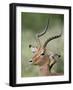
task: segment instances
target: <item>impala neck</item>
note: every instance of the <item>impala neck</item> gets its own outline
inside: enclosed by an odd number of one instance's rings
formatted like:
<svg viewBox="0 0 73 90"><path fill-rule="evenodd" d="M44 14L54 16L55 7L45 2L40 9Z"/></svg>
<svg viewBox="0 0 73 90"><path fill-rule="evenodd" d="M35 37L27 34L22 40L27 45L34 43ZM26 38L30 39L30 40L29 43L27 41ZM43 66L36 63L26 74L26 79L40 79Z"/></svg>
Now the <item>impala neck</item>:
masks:
<svg viewBox="0 0 73 90"><path fill-rule="evenodd" d="M47 64L48 65L44 65L40 66L40 74L43 76L47 76L51 73L49 69L49 65Z"/></svg>

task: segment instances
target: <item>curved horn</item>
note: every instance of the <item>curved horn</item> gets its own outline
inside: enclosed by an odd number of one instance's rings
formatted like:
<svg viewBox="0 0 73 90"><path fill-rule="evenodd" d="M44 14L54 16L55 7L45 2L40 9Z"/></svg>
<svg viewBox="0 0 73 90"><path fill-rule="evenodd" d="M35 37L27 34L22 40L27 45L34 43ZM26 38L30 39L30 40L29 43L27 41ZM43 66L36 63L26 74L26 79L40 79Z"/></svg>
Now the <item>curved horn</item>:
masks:
<svg viewBox="0 0 73 90"><path fill-rule="evenodd" d="M49 19L48 22L43 32L37 34L37 37L39 37L43 36L46 32L48 28L49 23Z"/></svg>
<svg viewBox="0 0 73 90"><path fill-rule="evenodd" d="M37 40L41 47L41 44L39 38L40 37L44 35L47 31L49 22L49 19L48 22L43 32L36 34L36 36Z"/></svg>
<svg viewBox="0 0 73 90"><path fill-rule="evenodd" d="M43 46L44 49L50 41L58 38L61 37L62 33L61 31L61 34L54 36L46 40L46 41Z"/></svg>

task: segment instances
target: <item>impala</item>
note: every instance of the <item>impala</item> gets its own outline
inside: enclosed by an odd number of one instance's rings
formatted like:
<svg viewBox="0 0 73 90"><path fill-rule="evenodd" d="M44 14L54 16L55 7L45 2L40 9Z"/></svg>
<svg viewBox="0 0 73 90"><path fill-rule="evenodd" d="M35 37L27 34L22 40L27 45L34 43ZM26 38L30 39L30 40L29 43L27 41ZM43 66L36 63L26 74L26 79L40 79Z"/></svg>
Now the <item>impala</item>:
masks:
<svg viewBox="0 0 73 90"><path fill-rule="evenodd" d="M32 59L28 62L32 62L34 65L38 65L40 69L38 70L40 70L40 74L44 76L53 75L51 72L51 70L54 65L60 57L62 55L60 55L56 53L47 53L47 48L46 48L48 43L53 40L58 38L61 37L62 33L60 33L60 34L49 38L44 42L43 46L42 46L39 38L45 34L47 32L49 21L48 22L48 23L45 28L45 29L42 33L38 33L36 36L36 37L38 44L39 45L35 46L29 45L29 48L31 48L33 55Z"/></svg>

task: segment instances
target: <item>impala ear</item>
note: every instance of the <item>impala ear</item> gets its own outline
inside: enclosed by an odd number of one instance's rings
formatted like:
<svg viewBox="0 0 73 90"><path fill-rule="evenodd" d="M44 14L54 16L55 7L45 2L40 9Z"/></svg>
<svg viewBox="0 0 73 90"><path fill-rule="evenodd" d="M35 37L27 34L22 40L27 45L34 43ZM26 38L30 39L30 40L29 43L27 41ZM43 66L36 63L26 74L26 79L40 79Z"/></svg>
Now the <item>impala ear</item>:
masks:
<svg viewBox="0 0 73 90"><path fill-rule="evenodd" d="M58 54L53 55L60 58L62 56Z"/></svg>
<svg viewBox="0 0 73 90"><path fill-rule="evenodd" d="M61 55L58 55L58 57L61 57Z"/></svg>
<svg viewBox="0 0 73 90"><path fill-rule="evenodd" d="M33 47L31 46L33 45L29 45L29 48Z"/></svg>
<svg viewBox="0 0 73 90"><path fill-rule="evenodd" d="M33 54L34 53L38 50L37 47L35 47L31 45L29 45L29 49L30 47Z"/></svg>

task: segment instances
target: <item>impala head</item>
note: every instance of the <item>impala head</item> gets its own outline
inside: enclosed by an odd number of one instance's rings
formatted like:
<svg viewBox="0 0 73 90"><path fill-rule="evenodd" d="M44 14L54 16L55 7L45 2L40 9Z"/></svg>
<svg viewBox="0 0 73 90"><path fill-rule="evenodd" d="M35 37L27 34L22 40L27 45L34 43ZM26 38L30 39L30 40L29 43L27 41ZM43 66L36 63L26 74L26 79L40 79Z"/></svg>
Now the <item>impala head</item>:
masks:
<svg viewBox="0 0 73 90"><path fill-rule="evenodd" d="M33 60L29 61L36 65L42 65L50 63L49 62L49 61L48 58L49 60L47 53L46 55L44 51L47 51L45 49L41 47L39 48L40 47L35 47L31 46L31 47L30 46L29 44L29 48L30 47L32 51L33 55L32 59Z"/></svg>
<svg viewBox="0 0 73 90"><path fill-rule="evenodd" d="M50 64L50 60L49 56L46 52L47 49L46 48L47 45L50 41L60 37L61 35L61 34L48 38L43 45L42 47L41 44L41 43L39 38L45 34L48 28L48 24L47 24L44 31L41 33L36 35L36 38L38 42L38 45L36 46L29 45L29 49L30 47L33 54L32 60L29 61L36 65L44 65L48 64L49 65Z"/></svg>

